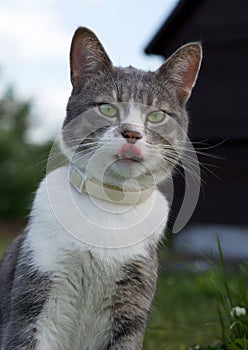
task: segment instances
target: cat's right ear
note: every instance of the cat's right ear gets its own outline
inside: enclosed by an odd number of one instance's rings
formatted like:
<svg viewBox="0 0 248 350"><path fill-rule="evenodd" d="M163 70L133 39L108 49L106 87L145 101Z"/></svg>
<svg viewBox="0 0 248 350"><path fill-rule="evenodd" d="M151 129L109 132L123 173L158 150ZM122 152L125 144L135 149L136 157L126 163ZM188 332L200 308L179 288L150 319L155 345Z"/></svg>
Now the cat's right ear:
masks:
<svg viewBox="0 0 248 350"><path fill-rule="evenodd" d="M174 89L179 103L183 105L186 103L189 98L196 81L200 67L202 58L202 48L200 42L194 42L185 45L181 47L165 61L165 63L158 69L156 73L157 77L168 85L169 83L173 89Z"/></svg>
<svg viewBox="0 0 248 350"><path fill-rule="evenodd" d="M87 28L83 27L79 27L75 32L72 40L70 54L70 59L71 81L73 86L73 90L76 94L80 91L84 84L88 79L94 75L105 74L110 71L112 67L112 63L99 40L93 32Z"/></svg>

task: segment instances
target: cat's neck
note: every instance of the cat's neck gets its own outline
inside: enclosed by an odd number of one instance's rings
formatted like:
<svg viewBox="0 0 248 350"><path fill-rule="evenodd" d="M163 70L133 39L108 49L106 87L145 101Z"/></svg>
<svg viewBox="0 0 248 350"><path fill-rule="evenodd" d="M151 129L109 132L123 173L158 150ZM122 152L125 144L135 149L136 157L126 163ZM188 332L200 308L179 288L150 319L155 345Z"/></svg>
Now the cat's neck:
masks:
<svg viewBox="0 0 248 350"><path fill-rule="evenodd" d="M167 221L169 210L169 205L165 197L156 189L150 197L145 201L136 205L125 205L101 200L75 190L68 182L68 167L61 167L47 174L46 178L41 183L36 194L30 218L28 234L28 247L32 247L34 253L33 257L39 266L43 266L44 270L56 269L57 264L64 261L64 252L72 251L73 255L77 250L80 254L85 250L94 251L101 260L118 260L123 262L131 257L146 253L149 246L155 246L161 238Z"/></svg>
<svg viewBox="0 0 248 350"><path fill-rule="evenodd" d="M141 203L145 201L152 195L156 188L153 186L144 189L135 187L137 188L130 189L117 187L102 183L98 181L93 177L86 177L84 173L75 165L70 165L69 170L69 181L76 190L81 193L85 193L96 198L109 202L117 204L136 204Z"/></svg>

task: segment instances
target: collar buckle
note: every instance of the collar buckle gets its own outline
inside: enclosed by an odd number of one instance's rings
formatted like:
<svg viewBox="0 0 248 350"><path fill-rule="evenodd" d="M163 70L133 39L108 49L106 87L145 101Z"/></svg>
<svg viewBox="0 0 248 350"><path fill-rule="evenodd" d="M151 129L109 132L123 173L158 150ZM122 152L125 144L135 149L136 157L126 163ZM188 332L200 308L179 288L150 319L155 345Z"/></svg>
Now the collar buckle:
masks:
<svg viewBox="0 0 248 350"><path fill-rule="evenodd" d="M85 181L85 177L83 173L78 169L74 166L70 165L69 172L69 180L70 182L77 191L81 193L83 192L84 183Z"/></svg>

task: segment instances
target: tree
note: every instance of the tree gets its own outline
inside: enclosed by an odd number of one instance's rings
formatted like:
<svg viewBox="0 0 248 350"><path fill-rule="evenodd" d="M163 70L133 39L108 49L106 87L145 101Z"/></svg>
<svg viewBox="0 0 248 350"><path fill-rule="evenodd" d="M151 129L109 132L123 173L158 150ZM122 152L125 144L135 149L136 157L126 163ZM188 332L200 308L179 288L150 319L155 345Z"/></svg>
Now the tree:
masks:
<svg viewBox="0 0 248 350"><path fill-rule="evenodd" d="M20 219L26 216L29 212L33 194L39 182L45 173L46 167L46 161L51 145L51 141L40 145L28 142L27 138L27 134L30 129L31 108L32 106L30 101L20 101L15 95L12 89L8 89L0 98L0 217L1 221L6 221Z"/></svg>

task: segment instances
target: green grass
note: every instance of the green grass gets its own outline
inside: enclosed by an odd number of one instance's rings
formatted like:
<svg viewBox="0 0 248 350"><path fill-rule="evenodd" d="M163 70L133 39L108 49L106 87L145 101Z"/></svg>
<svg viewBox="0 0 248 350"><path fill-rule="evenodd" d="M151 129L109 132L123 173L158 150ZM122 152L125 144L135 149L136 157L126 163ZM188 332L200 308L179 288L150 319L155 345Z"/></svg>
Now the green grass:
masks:
<svg viewBox="0 0 248 350"><path fill-rule="evenodd" d="M1 258L9 245L13 239L13 237L0 236L0 260Z"/></svg>
<svg viewBox="0 0 248 350"><path fill-rule="evenodd" d="M214 285L211 285L211 272L207 273L200 273L196 274L187 272L183 273L169 273L161 272L160 274L154 306L154 311L152 312L146 333L144 345L144 350L183 350L187 349L194 344L215 344L219 342L221 337L221 330L218 313L218 307L216 302L216 298L218 291Z"/></svg>

